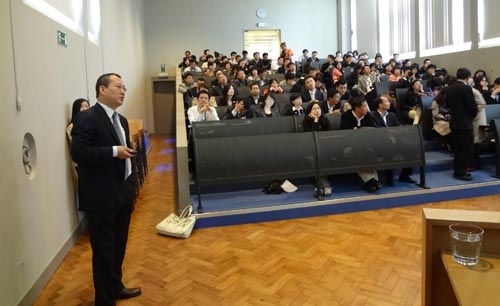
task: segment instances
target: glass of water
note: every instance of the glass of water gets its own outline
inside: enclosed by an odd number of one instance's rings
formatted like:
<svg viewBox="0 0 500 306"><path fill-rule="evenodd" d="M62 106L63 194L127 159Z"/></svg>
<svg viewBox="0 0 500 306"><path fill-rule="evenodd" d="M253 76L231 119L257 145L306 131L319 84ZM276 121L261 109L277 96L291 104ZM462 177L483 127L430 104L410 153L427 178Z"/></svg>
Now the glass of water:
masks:
<svg viewBox="0 0 500 306"><path fill-rule="evenodd" d="M479 259L484 230L477 226L470 224L464 224L456 223L449 226L453 259L458 263L466 266L475 265L479 262Z"/></svg>

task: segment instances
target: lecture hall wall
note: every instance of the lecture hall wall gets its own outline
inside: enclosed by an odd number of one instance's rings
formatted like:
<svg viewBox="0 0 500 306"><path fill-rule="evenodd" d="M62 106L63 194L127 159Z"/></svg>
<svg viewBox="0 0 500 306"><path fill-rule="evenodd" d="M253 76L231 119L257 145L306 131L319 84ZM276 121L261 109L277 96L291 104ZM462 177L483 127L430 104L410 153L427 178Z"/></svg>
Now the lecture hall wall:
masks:
<svg viewBox="0 0 500 306"><path fill-rule="evenodd" d="M95 101L94 83L100 74L113 71L122 75L128 88L126 104L118 110L129 118L143 118L147 121L147 107L145 103L145 45L142 0L111 0L101 1L101 47L88 42L85 38L62 26L25 5L22 0L0 1L0 93L0 127L2 131L0 169L0 302L1 306L29 305L45 282L73 244L72 238L78 227L80 218L75 207L71 180L69 151L65 131L70 115L72 101L80 97L88 97L93 105ZM33 135L37 148L37 168L35 178L29 179L24 171L21 154L24 134L29 132ZM58 30L67 33L68 47L62 47L57 44L56 34ZM16 96L21 97L22 107L20 111L16 110Z"/></svg>

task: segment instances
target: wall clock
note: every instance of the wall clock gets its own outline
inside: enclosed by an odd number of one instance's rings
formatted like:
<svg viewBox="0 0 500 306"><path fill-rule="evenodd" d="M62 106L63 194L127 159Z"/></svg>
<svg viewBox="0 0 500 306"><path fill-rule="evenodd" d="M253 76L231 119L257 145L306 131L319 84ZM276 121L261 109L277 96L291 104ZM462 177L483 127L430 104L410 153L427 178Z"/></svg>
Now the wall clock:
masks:
<svg viewBox="0 0 500 306"><path fill-rule="evenodd" d="M258 8L256 11L256 16L259 18L263 18L267 17L267 10L263 8Z"/></svg>

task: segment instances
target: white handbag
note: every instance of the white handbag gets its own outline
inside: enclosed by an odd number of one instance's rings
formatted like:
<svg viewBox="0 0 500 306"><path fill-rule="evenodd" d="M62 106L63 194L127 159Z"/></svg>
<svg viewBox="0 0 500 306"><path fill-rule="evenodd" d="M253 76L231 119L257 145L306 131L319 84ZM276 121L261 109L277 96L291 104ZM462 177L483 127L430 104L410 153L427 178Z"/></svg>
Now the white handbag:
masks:
<svg viewBox="0 0 500 306"><path fill-rule="evenodd" d="M159 223L156 228L159 234L181 238L187 238L190 236L196 221L197 217L192 215L193 209L192 205L189 205L184 208L179 216L174 213L172 213L166 218Z"/></svg>

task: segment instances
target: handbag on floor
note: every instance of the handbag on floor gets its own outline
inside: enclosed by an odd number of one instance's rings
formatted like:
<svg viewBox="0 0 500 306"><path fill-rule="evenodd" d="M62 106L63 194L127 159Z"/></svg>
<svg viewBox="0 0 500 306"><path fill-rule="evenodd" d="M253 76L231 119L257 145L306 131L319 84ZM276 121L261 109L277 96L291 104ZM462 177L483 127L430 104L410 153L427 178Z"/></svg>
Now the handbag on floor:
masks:
<svg viewBox="0 0 500 306"><path fill-rule="evenodd" d="M181 238L188 238L191 234L197 218L196 216L192 215L193 209L192 205L189 205L184 208L179 216L174 213L172 213L159 223L156 227L159 234Z"/></svg>

